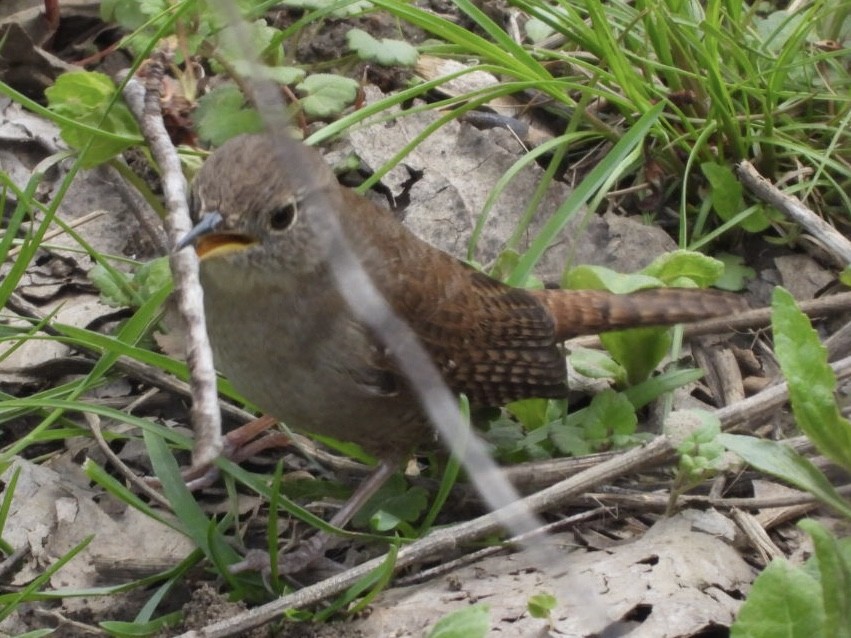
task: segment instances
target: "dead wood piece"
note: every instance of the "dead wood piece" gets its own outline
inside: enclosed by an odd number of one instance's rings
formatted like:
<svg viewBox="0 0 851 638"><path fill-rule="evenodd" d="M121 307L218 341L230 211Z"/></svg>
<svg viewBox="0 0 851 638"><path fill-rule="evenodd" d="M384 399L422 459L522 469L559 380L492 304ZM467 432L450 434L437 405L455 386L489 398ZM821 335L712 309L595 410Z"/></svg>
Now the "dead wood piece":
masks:
<svg viewBox="0 0 851 638"><path fill-rule="evenodd" d="M753 193L759 198L777 209L802 226L821 242L842 268L851 262L851 243L843 235L808 208L803 205L800 200L781 191L758 173L753 165L747 161L743 161L737 166L737 171L740 181Z"/></svg>
<svg viewBox="0 0 851 638"><path fill-rule="evenodd" d="M186 348L193 402L191 416L194 432L193 467L209 467L219 456L223 446L221 434L221 414L218 407L217 379L213 362L212 352L207 335L198 271L198 259L194 251L171 252L170 263L178 305L186 326ZM168 54L161 49L146 68L148 75L144 88L134 77L127 80L124 90L124 97L139 123L144 136L161 171L164 197L168 212L166 227L172 247L193 228L188 209L187 187L178 156L164 125L160 104L160 88Z"/></svg>
<svg viewBox="0 0 851 638"><path fill-rule="evenodd" d="M742 510L734 508L732 514L734 519L753 547L760 555L765 565L775 558L785 557L783 553L771 540L765 530L754 516Z"/></svg>

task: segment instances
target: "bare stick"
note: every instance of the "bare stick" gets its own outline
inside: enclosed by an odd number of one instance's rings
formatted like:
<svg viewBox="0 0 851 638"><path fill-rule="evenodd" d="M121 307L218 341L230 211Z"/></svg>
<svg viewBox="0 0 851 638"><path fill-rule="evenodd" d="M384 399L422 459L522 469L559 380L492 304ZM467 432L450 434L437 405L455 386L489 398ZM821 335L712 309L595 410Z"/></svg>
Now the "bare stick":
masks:
<svg viewBox="0 0 851 638"><path fill-rule="evenodd" d="M523 499L523 506L536 512L558 507L585 494L598 486L646 467L661 464L673 458L675 451L667 436L659 436L648 444L611 457L602 462L537 493ZM181 634L179 638L224 638L228 636L241 635L250 628L257 627L278 618L285 610L307 607L342 592L362 577L380 566L387 557L379 557L330 578L261 606L200 629ZM427 557L445 553L499 529L501 520L510 515L504 510L490 513L471 521L437 531L401 549L398 554L395 569L399 569L422 560ZM764 415L778 408L788 397L788 387L783 383L768 389L735 405L715 411L725 431L753 420L752 414ZM831 365L838 378L845 378L851 374L851 357ZM510 505L506 510L518 511Z"/></svg>
<svg viewBox="0 0 851 638"><path fill-rule="evenodd" d="M515 515L530 510L538 512L567 501L598 485L670 458L674 451L667 437L661 436L644 446L626 452L572 477L554 486L523 499L523 508L518 508L514 504L499 512L493 512L473 520L448 528L438 530L400 550L394 566L399 569L419 561L428 556L444 554L463 544L499 530L502 521ZM340 574L277 599L271 602L200 629L186 632L179 638L221 638L238 635L276 619L286 610L309 606L343 591L382 564L386 557L380 557L361 564Z"/></svg>
<svg viewBox="0 0 851 638"><path fill-rule="evenodd" d="M187 323L186 350L193 400L191 419L194 431L193 468L207 467L217 459L222 449L221 422L212 352L206 332L202 293L198 275L198 259L193 250L170 253L170 264L180 311ZM145 88L134 77L128 81L124 90L124 98L139 121L142 132L161 171L161 177L167 212L166 228L171 244L175 245L192 227L187 204L187 188L178 156L165 128L160 107L160 88L166 60L164 52L158 52L146 69L148 73Z"/></svg>
<svg viewBox="0 0 851 638"><path fill-rule="evenodd" d="M815 237L822 242L824 246L840 264L845 265L851 262L851 243L833 227L805 206L795 197L784 193L759 174L753 165L747 161L741 161L737 167L738 176L743 185L761 200L772 206L802 226Z"/></svg>

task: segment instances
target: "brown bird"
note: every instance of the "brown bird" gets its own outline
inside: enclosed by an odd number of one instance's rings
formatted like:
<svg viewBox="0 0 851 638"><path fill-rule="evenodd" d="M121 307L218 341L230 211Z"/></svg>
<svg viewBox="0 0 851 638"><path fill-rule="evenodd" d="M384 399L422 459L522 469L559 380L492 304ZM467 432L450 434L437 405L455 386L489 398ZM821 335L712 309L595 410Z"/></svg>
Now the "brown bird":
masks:
<svg viewBox="0 0 851 638"><path fill-rule="evenodd" d="M278 137L267 135L242 135L224 144L205 162L194 183L194 207L200 221L178 248L194 243L199 256L208 330L218 367L251 402L296 429L356 443L382 461L375 475L330 522L341 527L417 445L431 438L431 429L406 378L398 370L390 348L357 319L340 294L329 266L328 220L335 220L361 264L394 311L411 326L452 391L466 394L473 406L495 406L528 397L558 398L566 395L566 364L556 344L572 336L628 327L673 324L733 313L745 307L741 298L727 293L689 289L655 289L622 296L602 291L530 290L512 288L481 273L416 237L387 211L339 184L317 151L289 141L283 154ZM322 549L318 541L311 559Z"/></svg>

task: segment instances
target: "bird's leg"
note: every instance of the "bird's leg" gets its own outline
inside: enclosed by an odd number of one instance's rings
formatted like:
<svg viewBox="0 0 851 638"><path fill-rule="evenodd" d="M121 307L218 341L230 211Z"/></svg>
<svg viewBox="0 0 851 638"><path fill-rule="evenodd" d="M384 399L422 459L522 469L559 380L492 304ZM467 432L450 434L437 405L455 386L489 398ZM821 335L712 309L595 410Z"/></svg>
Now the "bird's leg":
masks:
<svg viewBox="0 0 851 638"><path fill-rule="evenodd" d="M382 460L369 476L358 487L351 496L329 521L329 525L342 529L351 519L397 470L399 466L398 460ZM280 557L278 565L279 574L295 574L301 572L322 556L334 540L333 536L325 532L318 532L294 550ZM262 571L269 568L268 555L264 552L251 552L244 560L229 567L232 574L251 570Z"/></svg>
<svg viewBox="0 0 851 638"><path fill-rule="evenodd" d="M277 423L276 419L268 415L264 415L237 428L227 433L225 437L225 443L223 453L228 459L238 463L247 459L266 449L273 447L287 447L291 442L291 438L284 433L271 433L261 438L257 438L259 434L271 428Z"/></svg>
<svg viewBox="0 0 851 638"><path fill-rule="evenodd" d="M229 432L225 436L222 456L237 463L241 462L253 456L263 450L273 447L287 447L291 442L290 437L282 433L269 434L261 438L257 438L259 434L267 430L276 424L277 420L270 416L264 415L245 424ZM218 468L214 465L189 468L182 473L183 478L189 490L194 491L207 487L213 483L219 476ZM159 481L154 478L150 478L146 481L153 486L159 486Z"/></svg>
<svg viewBox="0 0 851 638"><path fill-rule="evenodd" d="M398 462L382 460L376 468L357 489L330 520L329 524L338 528L344 527L351 519L384 484L393 474L399 466ZM320 557L329 547L334 539L330 534L323 532L318 532L292 552L284 555L279 561L279 572L285 574L294 574L303 570Z"/></svg>

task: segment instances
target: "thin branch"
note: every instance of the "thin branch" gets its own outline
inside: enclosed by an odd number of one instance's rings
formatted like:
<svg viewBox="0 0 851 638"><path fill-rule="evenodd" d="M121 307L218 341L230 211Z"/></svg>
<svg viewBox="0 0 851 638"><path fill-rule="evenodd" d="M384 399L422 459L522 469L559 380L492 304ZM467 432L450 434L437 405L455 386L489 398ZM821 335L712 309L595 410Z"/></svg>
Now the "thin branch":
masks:
<svg viewBox="0 0 851 638"><path fill-rule="evenodd" d="M851 262L851 242L829 224L811 210L802 204L800 200L783 192L758 173L754 166L749 161L741 161L737 167L737 173L741 183L756 196L802 226L811 234L821 242L830 254L843 266Z"/></svg>
<svg viewBox="0 0 851 638"><path fill-rule="evenodd" d="M193 401L191 416L194 432L193 469L209 467L222 451L221 422L212 352L206 332L202 293L198 275L198 260L194 251L184 250L170 254L170 264L180 311L186 323L186 347ZM167 54L160 50L146 67L147 76L144 88L134 77L125 84L124 97L139 122L143 134L160 169L163 189L168 214L165 223L170 242L174 246L192 227L187 202L187 186L183 175L179 158L165 128L160 107L160 91L164 70L167 64Z"/></svg>

